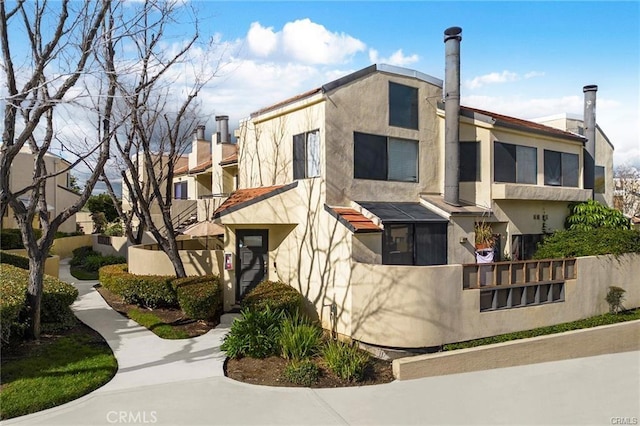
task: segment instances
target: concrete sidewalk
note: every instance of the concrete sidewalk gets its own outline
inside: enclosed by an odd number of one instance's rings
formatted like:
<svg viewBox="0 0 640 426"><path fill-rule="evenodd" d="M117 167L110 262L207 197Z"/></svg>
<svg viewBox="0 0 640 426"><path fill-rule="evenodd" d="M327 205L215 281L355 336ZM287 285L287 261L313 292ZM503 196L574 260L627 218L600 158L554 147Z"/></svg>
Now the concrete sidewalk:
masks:
<svg viewBox="0 0 640 426"><path fill-rule="evenodd" d="M83 282L78 287L80 296L73 308L79 318L104 336L118 359L119 369L113 380L103 387L84 397L55 408L3 422L7 425L98 425L121 424L195 425L206 424L334 425L347 424L361 425L524 424L611 424L618 419L640 419L640 352L636 351L406 381L398 381L385 385L336 389L274 388L242 384L223 376L224 356L218 348L228 328L227 323L198 338L176 341L164 340L110 309L93 287L95 283ZM72 282L76 280L68 275L69 266L62 264L60 278Z"/></svg>

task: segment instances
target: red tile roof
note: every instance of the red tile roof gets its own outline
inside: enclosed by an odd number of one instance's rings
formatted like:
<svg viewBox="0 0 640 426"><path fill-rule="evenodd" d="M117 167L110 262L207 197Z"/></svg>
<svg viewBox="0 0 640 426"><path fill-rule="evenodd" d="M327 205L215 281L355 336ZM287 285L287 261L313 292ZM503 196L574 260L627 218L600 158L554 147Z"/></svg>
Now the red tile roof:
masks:
<svg viewBox="0 0 640 426"><path fill-rule="evenodd" d="M197 165L193 168L188 171L191 173L199 173L204 171L212 166L212 161L210 158L209 160L204 162Z"/></svg>
<svg viewBox="0 0 640 426"><path fill-rule="evenodd" d="M298 185L296 181L294 183L286 185L273 186L241 189L234 192L225 201L213 214L214 217L218 218L221 214L236 210L251 204L285 191Z"/></svg>
<svg viewBox="0 0 640 426"><path fill-rule="evenodd" d="M347 208L335 207L330 209L337 214L337 218L344 224L349 224L349 228L354 232L374 232L381 231L380 227L371 220L352 208Z"/></svg>
<svg viewBox="0 0 640 426"><path fill-rule="evenodd" d="M460 105L461 114L466 111L481 114L495 119L498 125L515 126L526 129L545 133L563 137L567 137L579 140L585 140L584 137L574 133L562 130L534 122L504 115L484 110Z"/></svg>
<svg viewBox="0 0 640 426"><path fill-rule="evenodd" d="M305 98L313 95L322 91L322 87L319 87L297 95L274 104L261 109L255 112L251 113L251 117L255 117L262 114L276 109Z"/></svg>
<svg viewBox="0 0 640 426"><path fill-rule="evenodd" d="M231 164L239 162L238 161L238 154L237 152L227 157L221 161L220 162L219 164L222 166Z"/></svg>

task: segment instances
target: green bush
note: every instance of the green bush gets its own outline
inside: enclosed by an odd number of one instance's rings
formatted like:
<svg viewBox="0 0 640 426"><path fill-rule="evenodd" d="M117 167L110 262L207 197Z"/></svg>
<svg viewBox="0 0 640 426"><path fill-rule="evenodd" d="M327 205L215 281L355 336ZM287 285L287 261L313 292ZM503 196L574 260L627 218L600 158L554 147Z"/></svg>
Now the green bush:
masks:
<svg viewBox="0 0 640 426"><path fill-rule="evenodd" d="M283 374L285 378L292 383L305 386L310 386L317 382L320 374L318 366L310 360L303 360L299 361L291 361L286 367Z"/></svg>
<svg viewBox="0 0 640 426"><path fill-rule="evenodd" d="M323 349L323 355L328 367L339 377L344 380L355 381L360 381L364 379L365 371L368 365L370 359L368 354L358 349L355 344L348 344L338 341L330 340Z"/></svg>
<svg viewBox="0 0 640 426"><path fill-rule="evenodd" d="M122 296L123 290L127 284L128 276L128 265L125 263L121 264L117 264L104 266L99 269L99 281L104 287L113 293Z"/></svg>
<svg viewBox="0 0 640 426"><path fill-rule="evenodd" d="M194 319L212 320L217 317L222 310L222 289L218 275L208 275L206 276L190 277L175 279L171 283L176 292L178 304L187 317Z"/></svg>
<svg viewBox="0 0 640 426"><path fill-rule="evenodd" d="M22 240L22 237L20 229L2 229L0 232L0 250L23 249L24 247ZM33 230L35 235L36 239L40 239L42 235L42 230L37 228Z"/></svg>
<svg viewBox="0 0 640 426"><path fill-rule="evenodd" d="M277 310L286 312L290 315L295 315L300 312L303 306L303 296L296 290L292 287L280 281L270 281L266 280L260 283L245 296L242 302L243 308L255 310L262 310L268 306L273 310Z"/></svg>
<svg viewBox="0 0 640 426"><path fill-rule="evenodd" d="M9 265L3 265L0 271L0 288L2 295L0 299L0 315L2 322L2 339L7 342L12 330L24 330L26 326L25 322L29 316L26 310L26 294L28 283L28 271ZM45 274L43 281L43 292L41 306L41 324L43 332L58 331L75 325L76 321L70 307L78 295L78 291L71 285Z"/></svg>
<svg viewBox="0 0 640 426"><path fill-rule="evenodd" d="M12 265L19 268L27 270L29 269L29 260L27 257L14 254L2 251L0 251L0 263Z"/></svg>
<svg viewBox="0 0 640 426"><path fill-rule="evenodd" d="M84 246L73 250L73 256L70 262L71 266L80 268L88 272L97 272L102 266L116 264L126 263L126 258L123 256L108 255L104 256L100 253L93 250L91 246Z"/></svg>
<svg viewBox="0 0 640 426"><path fill-rule="evenodd" d="M79 231L69 232L56 231L54 237L54 239L56 239L74 236L78 236L85 235L84 232Z"/></svg>
<svg viewBox="0 0 640 426"><path fill-rule="evenodd" d="M124 285L121 288L121 295L127 303L153 308L164 307L177 307L177 299L176 294L171 285L171 276L138 275L126 273Z"/></svg>
<svg viewBox="0 0 640 426"><path fill-rule="evenodd" d="M321 343L322 336L322 332L320 328L301 319L297 316L292 317L286 316L281 325L280 339L281 353L283 358L296 361L311 357L316 354Z"/></svg>
<svg viewBox="0 0 640 426"><path fill-rule="evenodd" d="M596 229L577 229L556 231L553 235L547 236L539 246L534 256L535 259L563 258L610 254L619 255L625 253L640 252L640 232L633 230L614 229L604 228L598 228Z"/></svg>
<svg viewBox="0 0 640 426"><path fill-rule="evenodd" d="M280 352L279 341L281 323L284 315L282 311L273 310L268 306L264 309L259 311L246 309L241 312L241 318L235 320L232 325L230 331L225 337L221 349L225 351L230 358L239 358L246 356L257 358L264 358L269 356L276 355Z"/></svg>
<svg viewBox="0 0 640 426"><path fill-rule="evenodd" d="M569 207L570 212L565 221L565 228L573 230L590 230L600 228L616 229L627 230L631 228L630 220L624 216L622 212L616 209L608 207L594 200L589 200L584 202L572 203Z"/></svg>

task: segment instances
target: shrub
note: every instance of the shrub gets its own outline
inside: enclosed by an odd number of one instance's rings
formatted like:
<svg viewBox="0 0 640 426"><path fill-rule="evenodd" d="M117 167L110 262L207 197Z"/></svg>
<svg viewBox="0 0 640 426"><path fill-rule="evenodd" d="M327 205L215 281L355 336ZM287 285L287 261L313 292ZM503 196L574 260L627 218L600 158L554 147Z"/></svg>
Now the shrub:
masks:
<svg viewBox="0 0 640 426"><path fill-rule="evenodd" d="M245 296L242 302L243 308L255 310L262 310L268 306L273 310L277 310L286 312L290 315L295 315L300 311L303 306L303 298L301 294L292 287L280 281L272 281L266 280L260 283Z"/></svg>
<svg viewBox="0 0 640 426"><path fill-rule="evenodd" d="M208 276L190 277L175 279L171 283L176 292L178 304L187 317L194 319L202 319L207 320L214 319L222 311L222 289L218 275L206 275Z"/></svg>
<svg viewBox="0 0 640 426"><path fill-rule="evenodd" d="M607 228L612 229L627 230L631 228L630 221L622 212L616 209L610 208L594 200L589 200L584 202L574 203L569 206L570 213L565 222L565 229L571 229L590 230L598 228Z"/></svg>
<svg viewBox="0 0 640 426"><path fill-rule="evenodd" d="M280 333L280 329L283 317L283 311L273 310L268 306L264 309L259 311L246 309L241 312L241 318L235 320L232 325L230 331L225 337L221 349L225 351L230 358L239 358L245 356L256 358L264 358L269 356L276 355L280 352L279 341Z"/></svg>
<svg viewBox="0 0 640 426"><path fill-rule="evenodd" d="M22 269L9 265L2 265L0 268L0 293L3 297L0 297L0 336L3 342L8 342L11 334L12 327L17 323L19 315L25 304L26 298L25 274ZM20 274L16 271L22 271Z"/></svg>
<svg viewBox="0 0 640 426"><path fill-rule="evenodd" d="M623 309L622 303L625 298L624 293L627 291L617 286L610 286L607 294L605 299L609 305L609 311L612 315L622 311Z"/></svg>
<svg viewBox="0 0 640 426"><path fill-rule="evenodd" d="M104 235L109 236L113 236L120 237L124 235L124 230L122 225L119 221L107 224L106 228L104 231Z"/></svg>
<svg viewBox="0 0 640 426"><path fill-rule="evenodd" d="M316 354L321 343L322 333L321 329L314 325L308 323L297 316L292 317L286 316L282 323L280 337L281 354L285 359L297 361L310 357Z"/></svg>
<svg viewBox="0 0 640 426"><path fill-rule="evenodd" d="M320 373L318 366L310 360L303 360L299 361L291 361L286 367L283 374L286 379L292 383L305 386L310 386L317 382Z"/></svg>
<svg viewBox="0 0 640 426"><path fill-rule="evenodd" d="M14 254L2 251L0 251L0 263L7 264L23 269L28 270L29 268L29 260L27 257Z"/></svg>
<svg viewBox="0 0 640 426"><path fill-rule="evenodd" d="M640 232L633 230L610 229L606 228L584 230L580 229L556 231L553 235L545 237L544 241L540 244L534 256L535 259L563 258L585 256L610 254L619 255L625 253L640 252Z"/></svg>
<svg viewBox="0 0 640 426"><path fill-rule="evenodd" d="M124 281L121 287L121 295L127 303L140 305L152 308L165 307L177 307L177 299L176 294L171 285L171 281L172 277L166 276L142 275L136 275L127 273L123 277Z"/></svg>
<svg viewBox="0 0 640 426"><path fill-rule="evenodd" d="M369 362L369 356L366 352L361 351L353 344L348 344L338 341L331 340L323 349L323 355L328 367L339 377L344 380L355 381L359 381L363 380L366 368Z"/></svg>
<svg viewBox="0 0 640 426"><path fill-rule="evenodd" d="M0 250L23 249L24 247L22 240L22 237L20 229L2 229L0 232ZM42 230L38 229L33 229L36 239L41 238L42 234Z"/></svg>
<svg viewBox="0 0 640 426"><path fill-rule="evenodd" d="M122 296L124 286L126 286L128 274L128 265L125 263L121 264L117 264L104 266L99 269L99 281L104 287L113 293Z"/></svg>

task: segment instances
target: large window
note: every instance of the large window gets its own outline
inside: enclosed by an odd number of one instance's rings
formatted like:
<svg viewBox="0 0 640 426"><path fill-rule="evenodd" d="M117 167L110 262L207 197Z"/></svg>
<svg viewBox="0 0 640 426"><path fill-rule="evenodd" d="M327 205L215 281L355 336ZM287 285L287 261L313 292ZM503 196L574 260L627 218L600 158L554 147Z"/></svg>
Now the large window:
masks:
<svg viewBox="0 0 640 426"><path fill-rule="evenodd" d="M513 261L524 260L529 260L533 258L538 245L543 239L543 234L525 234L521 235L512 235L512 244L511 248Z"/></svg>
<svg viewBox="0 0 640 426"><path fill-rule="evenodd" d="M480 157L479 150L480 144L476 141L460 141L459 146L460 169L459 176L461 182L474 182L480 180Z"/></svg>
<svg viewBox="0 0 640 426"><path fill-rule="evenodd" d="M418 88L407 86L391 82L389 82L389 125L394 126L413 129L418 129Z"/></svg>
<svg viewBox="0 0 640 426"><path fill-rule="evenodd" d="M546 150L544 152L544 185L557 186L578 187L579 177L579 156L575 154Z"/></svg>
<svg viewBox="0 0 640 426"><path fill-rule="evenodd" d="M187 188L187 183L186 181L184 182L180 182L174 183L174 199L187 199L188 197Z"/></svg>
<svg viewBox="0 0 640 426"><path fill-rule="evenodd" d="M533 184L537 184L537 149L533 147L529 147L498 142L494 143L494 181L499 182Z"/></svg>
<svg viewBox="0 0 640 426"><path fill-rule="evenodd" d="M319 129L313 131L299 134L293 136L293 179L299 179L315 177L320 176L320 142Z"/></svg>
<svg viewBox="0 0 640 426"><path fill-rule="evenodd" d="M439 265L447 263L447 223L409 223L405 224L393 223L384 225L383 248L383 264L394 265Z"/></svg>
<svg viewBox="0 0 640 426"><path fill-rule="evenodd" d="M418 182L418 142L414 140L401 139L369 134L354 132L354 178L364 179Z"/></svg>
<svg viewBox="0 0 640 426"><path fill-rule="evenodd" d="M594 193L605 193L606 189L605 178L605 166L595 166L594 187Z"/></svg>

